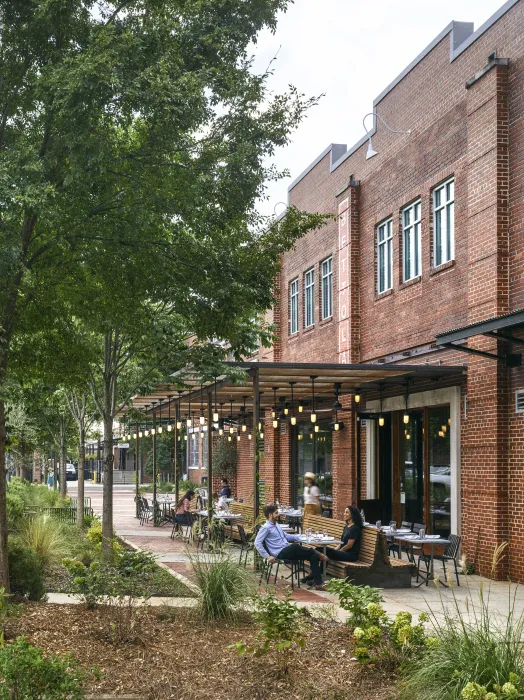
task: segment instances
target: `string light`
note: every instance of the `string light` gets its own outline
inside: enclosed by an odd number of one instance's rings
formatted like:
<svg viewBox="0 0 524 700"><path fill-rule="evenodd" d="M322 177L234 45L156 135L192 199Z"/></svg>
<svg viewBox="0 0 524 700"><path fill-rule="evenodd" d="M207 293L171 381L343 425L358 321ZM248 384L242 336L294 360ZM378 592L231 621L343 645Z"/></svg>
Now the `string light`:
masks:
<svg viewBox="0 0 524 700"><path fill-rule="evenodd" d="M317 417L315 410L315 395L314 382L316 377L315 376L311 376L312 384L312 408L311 421L312 423L316 423Z"/></svg>
<svg viewBox="0 0 524 700"><path fill-rule="evenodd" d="M218 423L219 419L219 415L217 409L217 379L215 376L214 381L214 395L215 399L214 404L213 421L214 423Z"/></svg>

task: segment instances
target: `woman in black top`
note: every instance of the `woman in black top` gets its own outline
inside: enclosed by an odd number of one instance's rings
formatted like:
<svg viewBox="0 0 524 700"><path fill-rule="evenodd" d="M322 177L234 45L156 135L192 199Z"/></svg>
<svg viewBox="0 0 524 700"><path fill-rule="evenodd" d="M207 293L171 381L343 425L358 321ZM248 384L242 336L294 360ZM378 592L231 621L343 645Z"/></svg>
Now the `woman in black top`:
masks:
<svg viewBox="0 0 524 700"><path fill-rule="evenodd" d="M346 523L341 538L341 544L335 549L327 547L326 553L331 560L352 562L357 560L359 555L361 538L363 523L361 515L357 508L353 506L348 506L345 510L344 516Z"/></svg>

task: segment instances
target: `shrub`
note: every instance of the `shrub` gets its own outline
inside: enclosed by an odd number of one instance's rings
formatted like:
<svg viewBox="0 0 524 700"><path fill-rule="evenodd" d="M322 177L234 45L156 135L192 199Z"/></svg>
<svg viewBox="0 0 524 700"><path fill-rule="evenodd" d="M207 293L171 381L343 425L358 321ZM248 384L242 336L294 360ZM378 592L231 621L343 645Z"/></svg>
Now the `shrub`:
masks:
<svg viewBox="0 0 524 700"><path fill-rule="evenodd" d="M504 618L492 615L489 606L490 590L482 587L474 597L470 590L466 602L466 612L458 601L452 588L451 608L442 600L440 613L444 619L431 612L435 638L420 662L405 670L405 680L403 697L413 700L468 700L476 697L489 700L497 698L524 698L524 689L521 689L520 680L524 675L524 661L522 649L522 639L524 635L524 617L515 615L517 588L512 591L512 584L508 583L508 611ZM504 549L505 544L494 551L494 567L498 562Z"/></svg>
<svg viewBox="0 0 524 700"><path fill-rule="evenodd" d="M189 555L195 576L195 582L199 590L198 596L200 613L206 621L213 621L217 619L235 620L236 615L239 604L252 594L254 590L253 580L250 573L236 562L218 552L212 552L204 558L199 558Z"/></svg>
<svg viewBox="0 0 524 700"><path fill-rule="evenodd" d="M49 658L44 657L41 650L29 644L26 638L20 636L14 644L10 644L0 648L0 677L3 681L0 685L0 700L24 700L28 698L36 700L76 700L84 697L83 686L86 678L71 656L60 658L54 655Z"/></svg>
<svg viewBox="0 0 524 700"><path fill-rule="evenodd" d="M45 596L44 577L44 568L42 562L34 551L18 542L14 541L10 539L8 549L8 558L10 589L14 595L35 601L39 601Z"/></svg>
<svg viewBox="0 0 524 700"><path fill-rule="evenodd" d="M8 490L6 497L6 503L8 527L11 529L18 529L20 523L24 512L24 501L21 496Z"/></svg>
<svg viewBox="0 0 524 700"><path fill-rule="evenodd" d="M369 618L368 604L372 603L379 603L383 602L382 595L378 589L367 586L360 586L352 584L349 580L337 579L333 579L328 582L327 587L328 591L339 596L339 606L349 613L347 623L352 626L359 626L367 622Z"/></svg>
<svg viewBox="0 0 524 700"><path fill-rule="evenodd" d="M296 605L291 602L291 594L289 590L284 599L280 599L269 593L257 599L254 617L259 627L259 631L256 643L249 646L240 641L230 647L236 649L239 655L250 654L261 656L272 652L278 654L279 663L284 664L282 670L286 673L292 658L292 651L297 648L305 648L306 628L302 611L298 609Z"/></svg>
<svg viewBox="0 0 524 700"><path fill-rule="evenodd" d="M44 568L47 568L53 560L61 560L65 555L69 553L69 545L66 536L65 528L53 518L49 516L39 516L26 519L20 528L19 537L21 543L25 546L33 550L40 560Z"/></svg>

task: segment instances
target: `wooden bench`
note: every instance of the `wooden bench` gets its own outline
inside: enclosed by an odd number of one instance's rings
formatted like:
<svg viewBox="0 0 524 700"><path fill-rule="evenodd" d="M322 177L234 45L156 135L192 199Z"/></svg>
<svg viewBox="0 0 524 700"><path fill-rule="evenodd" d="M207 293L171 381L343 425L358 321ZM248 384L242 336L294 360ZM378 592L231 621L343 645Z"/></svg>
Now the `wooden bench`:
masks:
<svg viewBox="0 0 524 700"><path fill-rule="evenodd" d="M411 588L411 580L414 569L413 564L405 560L400 560L389 556L386 538L384 534L375 528L367 526L363 528L360 548L359 559L355 562L348 562L328 561L327 566L327 573L338 578L348 578L357 585L367 585L382 588ZM344 521L326 518L316 515L305 515L303 521L303 532L310 527L313 532L326 532L339 541L345 525Z"/></svg>

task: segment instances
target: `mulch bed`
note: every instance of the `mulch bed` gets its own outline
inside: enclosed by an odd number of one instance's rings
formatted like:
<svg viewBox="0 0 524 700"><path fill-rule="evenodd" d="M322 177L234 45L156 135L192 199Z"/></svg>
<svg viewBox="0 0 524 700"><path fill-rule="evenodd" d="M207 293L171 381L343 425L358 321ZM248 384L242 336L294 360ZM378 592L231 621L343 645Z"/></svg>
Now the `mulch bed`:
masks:
<svg viewBox="0 0 524 700"><path fill-rule="evenodd" d="M390 672L365 668L351 660L350 636L347 626L328 620L312 620L306 648L294 654L289 674L284 674L278 661L271 656L256 658L239 656L227 646L238 641L251 642L257 632L248 614L236 624L205 625L194 611L174 608L149 609L142 614L139 637L135 642L114 646L106 636L109 611L105 608L89 611L79 605L26 604L18 617L8 620L6 627L6 640L23 635L47 653L61 654L71 652L85 669L99 668L101 677L95 672L89 682L88 692L94 694L139 695L146 700L167 700L171 698L190 698L194 700L274 700L292 699L309 700L342 700L348 698L363 700L392 700L396 697L395 679Z"/></svg>

